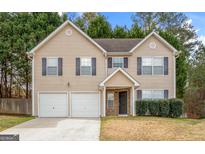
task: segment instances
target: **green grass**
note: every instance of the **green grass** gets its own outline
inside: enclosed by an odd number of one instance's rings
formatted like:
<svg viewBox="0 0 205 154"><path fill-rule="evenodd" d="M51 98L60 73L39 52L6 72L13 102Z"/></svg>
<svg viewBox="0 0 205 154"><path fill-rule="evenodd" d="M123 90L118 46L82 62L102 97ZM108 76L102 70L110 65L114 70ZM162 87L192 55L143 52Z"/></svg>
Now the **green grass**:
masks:
<svg viewBox="0 0 205 154"><path fill-rule="evenodd" d="M4 115L0 115L0 131L2 131L9 128L19 124L25 122L29 120L34 119L34 117L28 116L14 116Z"/></svg>

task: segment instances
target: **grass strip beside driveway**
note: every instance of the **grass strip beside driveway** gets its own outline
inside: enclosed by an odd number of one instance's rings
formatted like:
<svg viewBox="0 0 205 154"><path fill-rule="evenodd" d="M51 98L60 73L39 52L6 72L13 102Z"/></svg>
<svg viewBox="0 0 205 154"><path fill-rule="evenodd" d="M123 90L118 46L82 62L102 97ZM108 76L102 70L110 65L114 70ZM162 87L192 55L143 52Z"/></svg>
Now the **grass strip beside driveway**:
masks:
<svg viewBox="0 0 205 154"><path fill-rule="evenodd" d="M29 120L34 119L34 117L28 116L16 116L4 115L0 115L0 131L2 131L9 128L19 124L25 122Z"/></svg>

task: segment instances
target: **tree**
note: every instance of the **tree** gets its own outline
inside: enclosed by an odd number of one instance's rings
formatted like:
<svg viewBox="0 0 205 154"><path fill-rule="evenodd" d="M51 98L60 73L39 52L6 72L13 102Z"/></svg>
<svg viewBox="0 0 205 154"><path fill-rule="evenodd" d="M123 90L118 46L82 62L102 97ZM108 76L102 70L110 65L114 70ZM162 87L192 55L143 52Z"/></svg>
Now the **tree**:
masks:
<svg viewBox="0 0 205 154"><path fill-rule="evenodd" d="M0 13L0 41L0 66L1 70L0 74L1 76L0 91L1 97L9 97L10 92L9 91L10 88L8 87L11 87L11 83L12 81L10 79L10 84L9 81L9 75L11 79L11 77L12 72L13 54L12 50L14 49L14 39L13 32L14 22L13 18L14 14L12 13Z"/></svg>
<svg viewBox="0 0 205 154"><path fill-rule="evenodd" d="M164 30L168 31L174 35L178 37L178 39L182 41L184 48L185 46L186 52L185 54L187 57L191 55L200 44L201 43L197 40L197 36L196 31L189 21L190 21L188 17L183 13L169 12L147 12L149 13L143 12L140 12L136 13L132 16L133 22L138 24L145 32L147 34L154 30Z"/></svg>
<svg viewBox="0 0 205 154"><path fill-rule="evenodd" d="M116 25L112 33L112 37L115 38L128 38L129 37L128 32L128 30L126 26L122 27L117 25L117 27Z"/></svg>
<svg viewBox="0 0 205 154"><path fill-rule="evenodd" d="M56 28L65 20L65 15L59 16L59 13L0 13L0 45L0 75L1 79L0 88L0 97L11 97L12 89L16 90L15 89L16 87L20 87L25 90L26 98L30 97L29 96L29 92L31 87L31 62L27 55L27 53L41 41Z"/></svg>
<svg viewBox="0 0 205 154"><path fill-rule="evenodd" d="M90 21L88 26L87 33L91 38L111 38L112 36L112 29L110 24L104 16L100 15L96 16L92 21Z"/></svg>
<svg viewBox="0 0 205 154"><path fill-rule="evenodd" d="M134 23L129 31L129 38L144 38L145 36L145 34L143 30L139 27L137 23Z"/></svg>
<svg viewBox="0 0 205 154"><path fill-rule="evenodd" d="M204 111L205 103L205 60L205 49L204 45L201 45L195 53L189 63L188 76L189 81L187 87L185 95L185 109L189 118L201 118L205 116L205 109Z"/></svg>
<svg viewBox="0 0 205 154"><path fill-rule="evenodd" d="M135 13L132 17L132 18L135 24L136 22L144 31L149 33L150 32L154 30L155 28L156 30L156 26L158 23L159 18L157 13L147 12L138 12L140 13Z"/></svg>
<svg viewBox="0 0 205 154"><path fill-rule="evenodd" d="M84 12L82 15L74 19L73 20L74 24L76 24L79 28L85 32L87 32L88 26L90 22L96 18L97 15L98 17L98 14L94 12Z"/></svg>
<svg viewBox="0 0 205 154"><path fill-rule="evenodd" d="M85 25L85 21L80 17L79 17L74 20L74 24L78 26L77 27L81 29L82 31L86 33L87 31L87 27Z"/></svg>
<svg viewBox="0 0 205 154"><path fill-rule="evenodd" d="M34 47L47 36L57 27L62 23L65 18L61 18L58 13L33 13L30 15L26 13L18 13L18 23L17 21L18 27L18 32L23 35L19 38L21 42L19 45L21 47L18 53L22 55L18 57L18 61L16 65L18 70L17 72L19 73L18 76L20 76L22 80L20 81L23 82L26 86L26 97L28 97L29 93L29 85L31 82L31 65L30 61L27 56L27 52L31 50Z"/></svg>
<svg viewBox="0 0 205 154"><path fill-rule="evenodd" d="M204 45L201 45L191 60L191 61L189 65L189 87L201 88L205 89L205 76L204 78L205 74L205 49Z"/></svg>

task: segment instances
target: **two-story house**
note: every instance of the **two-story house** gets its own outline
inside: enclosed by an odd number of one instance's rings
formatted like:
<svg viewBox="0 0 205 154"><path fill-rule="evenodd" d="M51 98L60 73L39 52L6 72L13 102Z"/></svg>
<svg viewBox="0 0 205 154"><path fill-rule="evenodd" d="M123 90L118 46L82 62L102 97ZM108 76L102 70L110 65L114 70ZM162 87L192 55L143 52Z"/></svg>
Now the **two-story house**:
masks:
<svg viewBox="0 0 205 154"><path fill-rule="evenodd" d="M135 101L143 99L164 99L176 97L175 60L176 49L174 48L161 37L157 33L153 32L143 39L92 39L83 32L70 21L66 21L30 52L32 59L32 112L34 116L43 117L95 117L113 115L135 115Z"/></svg>

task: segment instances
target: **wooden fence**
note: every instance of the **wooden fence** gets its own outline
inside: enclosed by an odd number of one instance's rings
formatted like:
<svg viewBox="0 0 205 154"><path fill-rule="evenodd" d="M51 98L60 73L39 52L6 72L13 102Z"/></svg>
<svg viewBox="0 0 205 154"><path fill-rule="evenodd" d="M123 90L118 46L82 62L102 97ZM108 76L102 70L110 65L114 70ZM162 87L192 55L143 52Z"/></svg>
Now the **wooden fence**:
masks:
<svg viewBox="0 0 205 154"><path fill-rule="evenodd" d="M31 115L32 113L32 104L31 99L23 99L7 98L1 98L0 101L0 114L18 114Z"/></svg>

